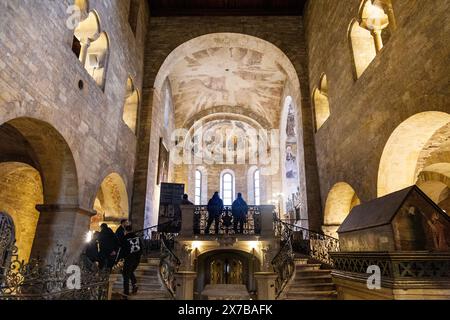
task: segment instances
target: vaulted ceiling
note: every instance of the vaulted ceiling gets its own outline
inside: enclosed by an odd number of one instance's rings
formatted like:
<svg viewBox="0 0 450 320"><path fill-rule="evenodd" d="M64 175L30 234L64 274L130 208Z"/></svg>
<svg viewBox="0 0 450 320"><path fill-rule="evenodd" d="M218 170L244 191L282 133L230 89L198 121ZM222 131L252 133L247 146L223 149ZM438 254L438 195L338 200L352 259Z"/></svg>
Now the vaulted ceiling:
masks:
<svg viewBox="0 0 450 320"><path fill-rule="evenodd" d="M197 15L302 15L306 0L149 0L152 16Z"/></svg>
<svg viewBox="0 0 450 320"><path fill-rule="evenodd" d="M285 72L272 56L258 51L237 46L232 47L213 47L195 52L184 57L173 69L169 77L172 88L172 95L175 107L176 118L188 119L205 110L218 106L236 106L253 112L267 119L272 119L280 105L287 76Z"/></svg>

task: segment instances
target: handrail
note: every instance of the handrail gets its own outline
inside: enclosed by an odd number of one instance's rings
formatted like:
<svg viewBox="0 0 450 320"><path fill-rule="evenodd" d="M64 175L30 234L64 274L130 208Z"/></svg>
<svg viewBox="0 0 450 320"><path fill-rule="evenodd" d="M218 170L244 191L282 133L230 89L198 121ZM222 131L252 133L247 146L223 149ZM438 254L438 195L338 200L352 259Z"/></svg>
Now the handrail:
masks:
<svg viewBox="0 0 450 320"><path fill-rule="evenodd" d="M289 224L275 217L275 221L278 225L278 230L283 240L291 239L293 248L293 250L309 256L329 266L333 266L334 263L331 257L330 252L339 252L339 240L333 237L310 230L300 226Z"/></svg>
<svg viewBox="0 0 450 320"><path fill-rule="evenodd" d="M173 298L176 298L176 293L175 274L178 270L181 263L180 259L178 258L170 248L170 246L166 242L167 240L164 234L161 238L161 253L160 268L160 272L161 278L166 288Z"/></svg>

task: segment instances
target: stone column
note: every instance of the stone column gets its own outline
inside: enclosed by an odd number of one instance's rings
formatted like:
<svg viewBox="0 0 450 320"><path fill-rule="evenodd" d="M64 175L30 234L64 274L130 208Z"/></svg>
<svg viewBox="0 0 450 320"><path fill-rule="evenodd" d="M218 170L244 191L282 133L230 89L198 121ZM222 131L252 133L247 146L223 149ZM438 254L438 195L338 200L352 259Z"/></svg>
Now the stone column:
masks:
<svg viewBox="0 0 450 320"><path fill-rule="evenodd" d="M275 285L277 277L277 274L272 272L258 272L254 274L257 284L257 299L260 300L275 300L276 296L276 292Z"/></svg>
<svg viewBox="0 0 450 320"><path fill-rule="evenodd" d="M383 43L381 34L382 30L383 29L374 29L372 32L375 41L376 51L379 52L383 47Z"/></svg>
<svg viewBox="0 0 450 320"><path fill-rule="evenodd" d="M196 272L188 271L181 271L176 273L175 272L176 295L176 300L193 300L194 298L194 281L197 277L197 273Z"/></svg>
<svg viewBox="0 0 450 320"><path fill-rule="evenodd" d="M194 218L195 206L191 205L181 205L182 222L180 234L181 237L192 237L194 234L193 230L194 226Z"/></svg>
<svg viewBox="0 0 450 320"><path fill-rule="evenodd" d="M85 66L86 62L88 49L90 45L90 40L88 39L84 39L80 41L81 47L79 59L83 66Z"/></svg>
<svg viewBox="0 0 450 320"><path fill-rule="evenodd" d="M79 255L82 251L85 244L85 238L86 234L89 230L91 217L95 215L95 212L83 209L77 206L67 205L39 205L35 207L40 213L39 219L36 230L36 233L31 254L31 257L39 257L46 260L52 257L54 249L59 245L64 246L67 250L67 255L70 263L73 259L77 259Z"/></svg>

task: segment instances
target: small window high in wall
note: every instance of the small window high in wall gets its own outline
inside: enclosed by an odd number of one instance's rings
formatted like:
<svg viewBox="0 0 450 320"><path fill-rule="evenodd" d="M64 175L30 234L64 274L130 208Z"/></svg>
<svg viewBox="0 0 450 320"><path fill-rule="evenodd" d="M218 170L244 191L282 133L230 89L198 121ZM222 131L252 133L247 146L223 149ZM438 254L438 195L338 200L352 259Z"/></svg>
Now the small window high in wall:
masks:
<svg viewBox="0 0 450 320"><path fill-rule="evenodd" d="M123 114L123 120L132 131L135 134L137 134L138 117L139 107L139 94L137 90L134 85L133 81L130 76L127 81L124 109Z"/></svg>
<svg viewBox="0 0 450 320"><path fill-rule="evenodd" d="M390 38L391 33L395 28L395 19L393 14L392 5L390 0L364 0L361 5L359 17L351 22L349 30L349 36L353 57L355 73L356 78L359 78Z"/></svg>
<svg viewBox="0 0 450 320"><path fill-rule="evenodd" d="M221 177L221 194L224 205L229 206L231 206L234 200L234 191L235 187L234 180L234 173L230 170L226 170L222 172Z"/></svg>
<svg viewBox="0 0 450 320"><path fill-rule="evenodd" d="M100 88L104 89L109 53L109 40L107 34L101 31L98 15L93 11L91 11L86 19L80 22L74 32L74 37L72 46L72 50L79 59L86 70L92 77Z"/></svg>
<svg viewBox="0 0 450 320"><path fill-rule="evenodd" d="M259 205L261 204L260 189L260 171L258 168L254 173L254 201L255 205Z"/></svg>
<svg viewBox="0 0 450 320"><path fill-rule="evenodd" d="M328 86L327 75L323 74L320 81L318 88L314 90L313 97L314 104L315 116L316 131L320 129L322 125L323 125L330 115L330 108L328 94Z"/></svg>

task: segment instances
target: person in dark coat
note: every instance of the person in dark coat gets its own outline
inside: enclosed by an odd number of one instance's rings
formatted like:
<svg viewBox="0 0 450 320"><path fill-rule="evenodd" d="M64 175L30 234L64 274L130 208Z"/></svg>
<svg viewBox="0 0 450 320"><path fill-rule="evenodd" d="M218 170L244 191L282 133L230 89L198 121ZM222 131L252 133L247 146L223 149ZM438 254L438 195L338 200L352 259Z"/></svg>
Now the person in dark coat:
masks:
<svg viewBox="0 0 450 320"><path fill-rule="evenodd" d="M207 226L205 230L205 234L209 234L211 225L214 221L215 225L215 234L218 234L219 230L219 226L220 218L222 214L224 207L224 205L222 199L220 199L219 194L218 192L215 192L213 196L209 201L207 206L208 214L208 219Z"/></svg>
<svg viewBox="0 0 450 320"><path fill-rule="evenodd" d="M238 193L237 199L233 202L232 207L232 213L234 225L234 232L237 233L243 234L244 228L244 224L246 223L248 211L248 206L247 204L242 197L242 193Z"/></svg>
<svg viewBox="0 0 450 320"><path fill-rule="evenodd" d="M86 244L85 250L85 254L88 259L93 263L97 263L100 262L99 252L98 243L99 235L99 231L98 233L97 231L93 233L91 241Z"/></svg>
<svg viewBox="0 0 450 320"><path fill-rule="evenodd" d="M99 259L100 257L99 265L100 270L104 268L112 269L116 261L117 256L119 248L120 248L119 241L114 233L111 228L109 228L107 224L103 223L100 228L101 228L98 239L99 247Z"/></svg>
<svg viewBox="0 0 450 320"><path fill-rule="evenodd" d="M138 290L137 280L134 274L139 265L141 258L143 250L143 244L142 239L135 234L132 230L132 226L126 226L125 231L125 235L121 249L124 254L124 264L122 273L123 275L124 295L128 296L130 293L129 283L131 279L132 289L132 294L136 294Z"/></svg>
<svg viewBox="0 0 450 320"><path fill-rule="evenodd" d="M115 233L121 247L123 240L125 236L125 229L128 224L129 226L129 223L127 219L123 219L120 221L120 225L117 229ZM119 260L123 259L123 255L121 251L119 249L119 254L117 259Z"/></svg>
<svg viewBox="0 0 450 320"><path fill-rule="evenodd" d="M115 233L118 239L120 244L122 244L123 239L125 236L125 229L128 224L129 224L127 219L123 219L120 221L120 225L117 229Z"/></svg>
<svg viewBox="0 0 450 320"><path fill-rule="evenodd" d="M182 200L181 205L194 205L189 199L188 195L186 194L184 194Z"/></svg>

